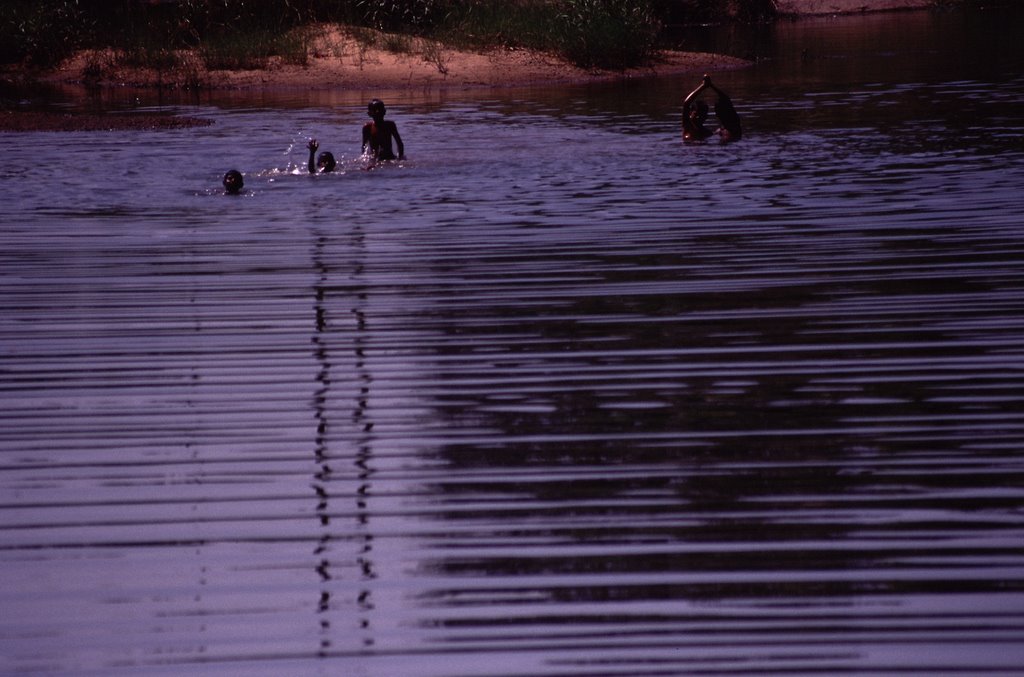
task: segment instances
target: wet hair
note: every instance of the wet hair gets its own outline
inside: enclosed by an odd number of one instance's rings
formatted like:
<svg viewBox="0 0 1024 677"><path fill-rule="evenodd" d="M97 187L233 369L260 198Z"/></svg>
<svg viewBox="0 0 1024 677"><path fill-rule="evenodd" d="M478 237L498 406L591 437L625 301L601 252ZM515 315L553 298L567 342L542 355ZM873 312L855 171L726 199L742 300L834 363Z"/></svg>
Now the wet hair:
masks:
<svg viewBox="0 0 1024 677"><path fill-rule="evenodd" d="M324 151L319 154L317 161L317 167L321 169L324 172L330 172L334 170L336 166L336 161L332 153L328 151Z"/></svg>
<svg viewBox="0 0 1024 677"><path fill-rule="evenodd" d="M243 176L238 170L232 169L225 173L222 182L227 193L232 194L237 194L243 188L244 184Z"/></svg>
<svg viewBox="0 0 1024 677"><path fill-rule="evenodd" d="M370 101L368 105L368 113L372 116L377 112L383 115L386 111L385 105L383 101L375 98Z"/></svg>

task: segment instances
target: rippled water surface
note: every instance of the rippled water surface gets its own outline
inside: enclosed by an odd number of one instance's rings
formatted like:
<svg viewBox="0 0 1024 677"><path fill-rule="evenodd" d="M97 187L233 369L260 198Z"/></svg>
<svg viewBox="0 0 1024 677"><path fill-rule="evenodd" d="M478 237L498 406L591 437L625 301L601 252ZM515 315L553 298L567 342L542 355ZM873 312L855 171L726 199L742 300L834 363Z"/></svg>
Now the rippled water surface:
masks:
<svg viewBox="0 0 1024 677"><path fill-rule="evenodd" d="M764 35L716 37L760 59L750 70L715 75L737 103L747 131L742 143L682 147L678 103L699 76L560 89L389 93L387 104L407 144L407 162L366 171L357 153L365 99L377 93L215 97L171 108L215 121L210 127L174 131L1 134L0 218L0 673L429 676L664 675L766 673L1014 673L1024 662L1024 82L1015 14L905 14L781 24ZM335 175L305 176L304 142L313 135L342 161ZM233 198L218 191L220 175L232 166L245 172L247 193Z"/></svg>

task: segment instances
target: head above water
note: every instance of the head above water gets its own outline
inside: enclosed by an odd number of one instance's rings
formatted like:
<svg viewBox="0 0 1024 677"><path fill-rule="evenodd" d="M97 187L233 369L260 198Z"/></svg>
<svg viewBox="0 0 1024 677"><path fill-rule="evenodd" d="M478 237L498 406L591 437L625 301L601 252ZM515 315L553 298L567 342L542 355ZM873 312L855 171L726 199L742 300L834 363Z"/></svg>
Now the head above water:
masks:
<svg viewBox="0 0 1024 677"><path fill-rule="evenodd" d="M240 192L244 185L243 176L238 170L232 169L225 173L222 183L227 193L232 194L236 194Z"/></svg>
<svg viewBox="0 0 1024 677"><path fill-rule="evenodd" d="M317 160L317 168L323 172L330 172L334 170L336 166L336 161L332 153L328 151L320 153Z"/></svg>
<svg viewBox="0 0 1024 677"><path fill-rule="evenodd" d="M368 113L371 117L375 118L384 116L386 112L386 108L383 101L375 98L368 103Z"/></svg>

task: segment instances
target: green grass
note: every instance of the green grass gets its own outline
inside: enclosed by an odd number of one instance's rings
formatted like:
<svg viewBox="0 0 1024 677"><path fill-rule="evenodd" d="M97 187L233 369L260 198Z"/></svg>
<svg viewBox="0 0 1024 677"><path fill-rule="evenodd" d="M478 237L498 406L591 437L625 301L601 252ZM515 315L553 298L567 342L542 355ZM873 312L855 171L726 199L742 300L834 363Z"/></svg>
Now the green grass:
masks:
<svg viewBox="0 0 1024 677"><path fill-rule="evenodd" d="M280 57L284 63L303 65L308 63L313 30L309 27L296 27L283 32L264 28L244 30L216 32L199 41L198 52L205 66L209 69L237 70L265 68L272 57Z"/></svg>
<svg viewBox="0 0 1024 677"><path fill-rule="evenodd" d="M646 63L655 54L661 23L650 0L520 0L516 2L497 0L477 0L451 12L446 23L438 32L440 39L463 48L482 48L498 46L527 48L557 54L582 67L625 68Z"/></svg>
<svg viewBox="0 0 1024 677"><path fill-rule="evenodd" d="M45 0L41 2L26 0L6 0L0 4L0 63L12 63L23 62L29 65L43 68L55 65L81 47L88 43L93 21L74 0Z"/></svg>
<svg viewBox="0 0 1024 677"><path fill-rule="evenodd" d="M560 37L555 50L570 61L583 67L616 68L634 67L648 63L656 51L660 27L660 22L650 1L622 0L573 0L558 5L559 11L556 24L561 28Z"/></svg>

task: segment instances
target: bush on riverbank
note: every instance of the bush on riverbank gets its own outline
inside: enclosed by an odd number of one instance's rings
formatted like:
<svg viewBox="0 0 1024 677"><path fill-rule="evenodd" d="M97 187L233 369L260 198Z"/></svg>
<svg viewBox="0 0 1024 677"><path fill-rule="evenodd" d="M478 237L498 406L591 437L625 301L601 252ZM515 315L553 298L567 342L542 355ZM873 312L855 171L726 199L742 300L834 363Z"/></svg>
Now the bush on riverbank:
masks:
<svg viewBox="0 0 1024 677"><path fill-rule="evenodd" d="M208 68L259 68L275 55L290 63L305 63L317 22L330 22L428 38L462 47L483 48L498 46L523 47L557 54L580 66L622 69L647 63L655 53L660 31L665 22L704 21L727 14L742 18L761 17L770 0L520 0L5 0L0 6L0 63L20 63L39 68L51 67L79 49L111 49L125 63L162 69L171 68L187 49Z"/></svg>

